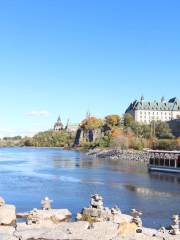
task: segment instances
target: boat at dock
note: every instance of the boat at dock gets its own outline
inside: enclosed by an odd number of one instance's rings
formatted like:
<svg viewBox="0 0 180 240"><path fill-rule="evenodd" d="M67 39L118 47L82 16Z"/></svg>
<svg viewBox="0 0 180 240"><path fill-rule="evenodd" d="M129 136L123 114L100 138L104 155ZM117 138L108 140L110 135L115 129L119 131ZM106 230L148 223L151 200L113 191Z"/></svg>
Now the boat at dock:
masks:
<svg viewBox="0 0 180 240"><path fill-rule="evenodd" d="M148 170L151 171L167 172L174 173L180 173L180 151L172 151L154 150L148 150L149 158Z"/></svg>

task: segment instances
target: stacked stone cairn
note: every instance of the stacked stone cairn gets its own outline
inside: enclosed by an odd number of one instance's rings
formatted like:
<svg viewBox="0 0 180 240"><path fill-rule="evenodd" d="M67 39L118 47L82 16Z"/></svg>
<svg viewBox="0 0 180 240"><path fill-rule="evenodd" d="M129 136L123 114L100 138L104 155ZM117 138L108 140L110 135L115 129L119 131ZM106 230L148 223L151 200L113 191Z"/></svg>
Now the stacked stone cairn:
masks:
<svg viewBox="0 0 180 240"><path fill-rule="evenodd" d="M32 211L25 213L20 213L16 215L20 218L26 218L26 224L29 225L33 225L40 224L38 225L47 224L58 224L62 222L68 222L72 215L70 211L67 209L52 209L51 204L52 200L51 200L47 197L46 197L42 200L41 201L41 209L34 208Z"/></svg>
<svg viewBox="0 0 180 240"><path fill-rule="evenodd" d="M113 221L119 217L120 217L121 213L120 209L117 207L112 208L104 207L103 198L98 194L94 194L96 195L91 195L90 203L89 207L87 207L82 209L82 212L77 214L77 220L81 220L85 218L83 217L89 217L92 221L97 222L109 221Z"/></svg>
<svg viewBox="0 0 180 240"><path fill-rule="evenodd" d="M36 208L35 208L31 211L30 212L30 213L27 217L27 223L26 221L27 225L38 224L40 223L40 218Z"/></svg>
<svg viewBox="0 0 180 240"><path fill-rule="evenodd" d="M143 213L135 209L132 209L131 212L132 219L131 222L137 225L137 230L136 231L137 233L141 233L142 231L142 221L140 217L142 214Z"/></svg>
<svg viewBox="0 0 180 240"><path fill-rule="evenodd" d="M173 215L172 218L171 233L172 235L176 235L180 234L180 230L179 226L180 220L178 215Z"/></svg>
<svg viewBox="0 0 180 240"><path fill-rule="evenodd" d="M42 206L42 210L50 210L51 208L51 202L52 204L53 200L51 200L47 197L45 197L41 202Z"/></svg>
<svg viewBox="0 0 180 240"><path fill-rule="evenodd" d="M30 211L27 217L27 222L26 220L27 225L38 224L39 224L42 216L42 213L37 209L35 208L31 211ZM48 211L52 209L51 204L53 201L51 200L47 197L45 197L42 201L41 199L41 203L42 207L41 207L43 211Z"/></svg>

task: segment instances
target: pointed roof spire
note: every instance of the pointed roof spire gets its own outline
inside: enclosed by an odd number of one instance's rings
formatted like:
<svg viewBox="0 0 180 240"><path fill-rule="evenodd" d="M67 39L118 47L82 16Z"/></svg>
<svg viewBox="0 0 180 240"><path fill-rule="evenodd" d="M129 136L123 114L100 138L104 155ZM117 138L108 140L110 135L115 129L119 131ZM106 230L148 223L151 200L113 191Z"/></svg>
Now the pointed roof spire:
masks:
<svg viewBox="0 0 180 240"><path fill-rule="evenodd" d="M61 122L61 118L59 114L57 121L57 122Z"/></svg>
<svg viewBox="0 0 180 240"><path fill-rule="evenodd" d="M141 95L141 101L144 101L144 97L145 96Z"/></svg>
<svg viewBox="0 0 180 240"><path fill-rule="evenodd" d="M60 114L55 124L54 125L54 131L59 131L63 129L63 123L62 125Z"/></svg>

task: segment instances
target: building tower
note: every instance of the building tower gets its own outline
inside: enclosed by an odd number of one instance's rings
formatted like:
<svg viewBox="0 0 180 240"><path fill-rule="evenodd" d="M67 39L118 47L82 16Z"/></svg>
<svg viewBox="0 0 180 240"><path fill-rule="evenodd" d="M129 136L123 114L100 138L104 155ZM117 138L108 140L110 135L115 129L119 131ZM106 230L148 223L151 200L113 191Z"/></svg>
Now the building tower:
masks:
<svg viewBox="0 0 180 240"><path fill-rule="evenodd" d="M59 131L63 130L63 124L62 124L60 116L59 116L55 124L54 125L54 131Z"/></svg>

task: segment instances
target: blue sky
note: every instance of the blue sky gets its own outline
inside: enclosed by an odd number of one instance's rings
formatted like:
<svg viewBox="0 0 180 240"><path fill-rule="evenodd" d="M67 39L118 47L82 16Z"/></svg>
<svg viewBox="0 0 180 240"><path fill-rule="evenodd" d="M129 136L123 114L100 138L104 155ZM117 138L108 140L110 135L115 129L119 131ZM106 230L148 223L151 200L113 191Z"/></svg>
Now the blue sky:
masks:
<svg viewBox="0 0 180 240"><path fill-rule="evenodd" d="M111 113L122 114L129 103L143 94L146 100L160 99L162 95L167 99L174 96L179 97L180 83L180 17L179 13L180 5L179 0L125 0L30 0L7 0L0 2L0 99L0 136L23 134L31 134L38 131L51 128L59 113L64 123L68 117L75 123L79 122L85 115L88 110L94 115L101 117Z"/></svg>

